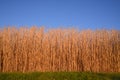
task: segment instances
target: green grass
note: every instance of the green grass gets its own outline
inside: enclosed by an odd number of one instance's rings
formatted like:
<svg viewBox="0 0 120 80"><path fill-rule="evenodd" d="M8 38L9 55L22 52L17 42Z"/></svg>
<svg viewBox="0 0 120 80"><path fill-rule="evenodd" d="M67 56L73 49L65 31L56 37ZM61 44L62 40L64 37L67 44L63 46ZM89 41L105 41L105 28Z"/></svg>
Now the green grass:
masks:
<svg viewBox="0 0 120 80"><path fill-rule="evenodd" d="M32 73L0 73L0 80L120 80L120 73L98 73L84 72L34 72Z"/></svg>

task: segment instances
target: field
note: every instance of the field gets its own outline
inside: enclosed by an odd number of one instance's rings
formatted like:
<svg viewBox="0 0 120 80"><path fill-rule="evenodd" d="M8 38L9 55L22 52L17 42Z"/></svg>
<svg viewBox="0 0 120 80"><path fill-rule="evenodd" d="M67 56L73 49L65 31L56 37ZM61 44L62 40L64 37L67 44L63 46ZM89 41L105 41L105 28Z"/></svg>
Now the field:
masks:
<svg viewBox="0 0 120 80"><path fill-rule="evenodd" d="M120 73L97 73L83 72L34 72L32 73L0 73L0 80L120 80Z"/></svg>
<svg viewBox="0 0 120 80"><path fill-rule="evenodd" d="M83 72L87 71L92 72L120 72L120 31L118 30L84 30L80 31L75 29L54 29L44 30L44 28L43 27L39 28L35 27L27 28L20 28L9 27L5 28L1 28L0 31L0 72L37 72L35 71L42 72L62 72L60 71L68 72L72 72L70 71L77 72Z"/></svg>

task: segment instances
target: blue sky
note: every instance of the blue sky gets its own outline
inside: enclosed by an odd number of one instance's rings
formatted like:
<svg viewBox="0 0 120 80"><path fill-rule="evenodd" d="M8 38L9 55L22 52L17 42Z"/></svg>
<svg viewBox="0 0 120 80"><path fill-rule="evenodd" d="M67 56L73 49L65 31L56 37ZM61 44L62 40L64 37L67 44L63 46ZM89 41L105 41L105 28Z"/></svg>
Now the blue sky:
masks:
<svg viewBox="0 0 120 80"><path fill-rule="evenodd" d="M18 26L16 27L25 26L31 26L35 25L36 26L46 26L44 27L49 28L66 27L64 28L73 27L83 29L99 29L103 28L108 29L119 29L120 31L120 0L0 0L0 27L7 26Z"/></svg>

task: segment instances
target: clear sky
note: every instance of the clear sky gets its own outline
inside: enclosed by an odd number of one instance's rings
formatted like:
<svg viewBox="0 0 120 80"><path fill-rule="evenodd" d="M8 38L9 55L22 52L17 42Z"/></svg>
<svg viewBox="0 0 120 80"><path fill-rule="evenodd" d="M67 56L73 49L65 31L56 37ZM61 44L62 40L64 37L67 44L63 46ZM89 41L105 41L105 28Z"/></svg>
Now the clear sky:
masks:
<svg viewBox="0 0 120 80"><path fill-rule="evenodd" d="M120 31L120 0L0 0L0 25L1 27L6 26L18 26L16 27L23 26L30 26L34 25L39 26L46 26L47 28L66 27L73 27L73 26L81 29L102 29L100 28L110 29L114 28L115 29L119 29Z"/></svg>

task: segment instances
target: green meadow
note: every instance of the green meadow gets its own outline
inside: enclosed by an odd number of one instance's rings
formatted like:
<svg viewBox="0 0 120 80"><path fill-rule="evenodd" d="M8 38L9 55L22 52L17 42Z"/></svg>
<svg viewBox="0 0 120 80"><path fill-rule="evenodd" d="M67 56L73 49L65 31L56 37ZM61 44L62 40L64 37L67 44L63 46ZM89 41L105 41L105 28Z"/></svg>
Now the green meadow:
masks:
<svg viewBox="0 0 120 80"><path fill-rule="evenodd" d="M0 80L120 80L120 73L99 73L85 72L38 72L24 73L15 73L11 72L13 73L0 73Z"/></svg>

